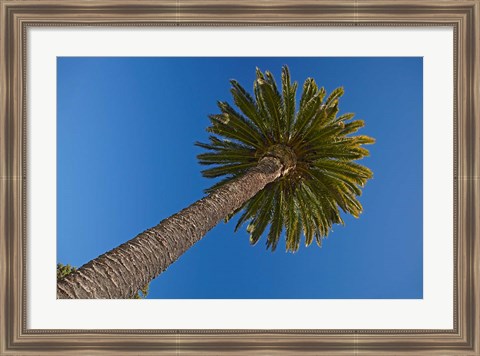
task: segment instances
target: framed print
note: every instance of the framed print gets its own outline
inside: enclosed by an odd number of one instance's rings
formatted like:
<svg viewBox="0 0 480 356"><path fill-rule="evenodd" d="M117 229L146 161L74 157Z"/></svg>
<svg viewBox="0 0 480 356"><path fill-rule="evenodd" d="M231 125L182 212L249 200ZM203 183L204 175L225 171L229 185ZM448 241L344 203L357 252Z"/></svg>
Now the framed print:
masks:
<svg viewBox="0 0 480 356"><path fill-rule="evenodd" d="M276 1L267 3L218 1L1 1L1 178L1 354L188 354L473 355L480 354L478 187L479 107L479 2L475 0L445 1Z"/></svg>

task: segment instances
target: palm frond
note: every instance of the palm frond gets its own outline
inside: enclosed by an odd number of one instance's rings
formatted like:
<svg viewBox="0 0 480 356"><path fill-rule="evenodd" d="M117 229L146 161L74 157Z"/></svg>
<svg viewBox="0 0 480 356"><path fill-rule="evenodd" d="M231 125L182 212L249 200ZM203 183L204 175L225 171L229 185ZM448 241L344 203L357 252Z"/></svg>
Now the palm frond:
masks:
<svg viewBox="0 0 480 356"><path fill-rule="evenodd" d="M263 137L266 137L267 133L265 123L260 114L258 107L256 103L249 93L235 80L231 80L231 84L232 86L231 91L234 102L237 106L244 114L257 128L261 132Z"/></svg>
<svg viewBox="0 0 480 356"><path fill-rule="evenodd" d="M258 77L255 83L257 90L257 102L259 106L268 118L268 120L271 124L271 131L277 142L282 140L284 124L282 120L282 98L276 87L276 85L271 74L267 71L264 77Z"/></svg>
<svg viewBox="0 0 480 356"><path fill-rule="evenodd" d="M288 140L291 132L293 123L295 118L295 110L296 92L298 84L295 81L292 85L288 68L285 65L282 69L282 82L283 104L283 113L285 125L283 135Z"/></svg>

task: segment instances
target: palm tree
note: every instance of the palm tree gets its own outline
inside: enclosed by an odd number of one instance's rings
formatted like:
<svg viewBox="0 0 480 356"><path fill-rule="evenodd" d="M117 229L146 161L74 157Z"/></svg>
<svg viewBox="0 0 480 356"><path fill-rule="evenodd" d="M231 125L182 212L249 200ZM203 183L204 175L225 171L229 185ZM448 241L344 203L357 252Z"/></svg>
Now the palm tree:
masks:
<svg viewBox="0 0 480 356"><path fill-rule="evenodd" d="M76 271L77 269L76 267L69 265L71 264L64 265L61 263L57 263L57 282L64 278L70 274ZM130 299L144 299L147 297L149 288L149 284L147 284L137 291L136 294Z"/></svg>
<svg viewBox="0 0 480 356"><path fill-rule="evenodd" d="M269 226L266 236L267 249L275 250L285 229L286 251L297 252L303 232L306 247L315 240L319 246L334 224L343 224L340 209L356 217L360 215L363 207L357 199L366 181L373 176L369 169L354 162L370 154L362 145L374 143L373 139L365 135L351 136L365 124L360 120L352 120L353 114L349 113L338 116L339 109L338 100L343 94L343 88L336 88L327 98L325 89L318 87L314 79L308 78L304 84L297 112L296 107L297 82L292 84L288 67L283 66L280 90L271 73L257 69L253 97L235 80L231 81L231 92L238 111L226 102L218 102L220 114L210 116L211 125L206 130L211 133L208 143L195 143L207 151L198 157L201 164L211 166L201 173L208 178L224 177L207 191L207 196L116 248L96 258L59 281L57 287L57 298L129 298L163 271L201 238L221 220L228 220L238 212L243 212L238 221L235 231L247 221L251 244L256 244Z"/></svg>

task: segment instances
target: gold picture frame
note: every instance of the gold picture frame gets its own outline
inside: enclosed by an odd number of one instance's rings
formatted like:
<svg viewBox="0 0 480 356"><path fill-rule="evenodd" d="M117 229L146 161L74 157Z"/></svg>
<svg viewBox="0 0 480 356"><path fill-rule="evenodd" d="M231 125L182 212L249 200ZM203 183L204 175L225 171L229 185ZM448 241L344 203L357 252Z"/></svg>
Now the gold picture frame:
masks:
<svg viewBox="0 0 480 356"><path fill-rule="evenodd" d="M0 355L58 355L81 354L118 355L192 355L196 354L271 355L309 354L316 355L480 355L480 226L479 222L480 198L480 0L273 0L269 1L187 0L0 0L0 91L0 206ZM454 255L454 328L450 330L158 330L32 330L27 328L26 302L26 183L28 176L26 162L26 55L27 28L34 26L92 26L102 26L337 26L448 26L454 29L454 148L454 220L455 232Z"/></svg>

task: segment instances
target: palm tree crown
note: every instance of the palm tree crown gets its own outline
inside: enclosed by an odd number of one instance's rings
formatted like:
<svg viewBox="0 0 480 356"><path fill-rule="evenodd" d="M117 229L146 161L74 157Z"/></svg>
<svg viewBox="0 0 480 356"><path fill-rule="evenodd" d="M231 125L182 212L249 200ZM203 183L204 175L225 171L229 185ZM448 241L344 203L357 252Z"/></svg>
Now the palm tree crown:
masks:
<svg viewBox="0 0 480 356"><path fill-rule="evenodd" d="M302 231L306 246L311 244L314 237L319 246L331 229L333 224L344 223L339 209L356 217L362 212L362 206L357 198L361 193L361 188L372 175L371 170L353 161L368 156L369 152L361 145L374 143L374 139L363 135L351 136L365 125L362 120L351 120L355 114L349 113L338 116L339 111L338 100L343 94L343 88L336 88L327 98L325 88L319 88L313 78L307 78L304 84L297 111L296 104L297 82L291 83L288 66L283 66L280 91L270 71L261 72L257 67L253 98L236 80L231 80L231 92L238 111L226 102L218 102L221 113L210 117L211 124L206 130L212 134L209 138L209 143L195 143L208 151L198 156L200 163L214 166L201 172L207 178L223 177L224 178L206 191L209 192L241 176L249 169L257 165L261 157L272 156L278 158L283 164L282 176L268 185L231 215L243 211L234 230L249 221L247 230L250 234L250 242L255 245L269 225L267 237L267 249L275 250L284 229L286 240L286 250L293 252L299 249Z"/></svg>

